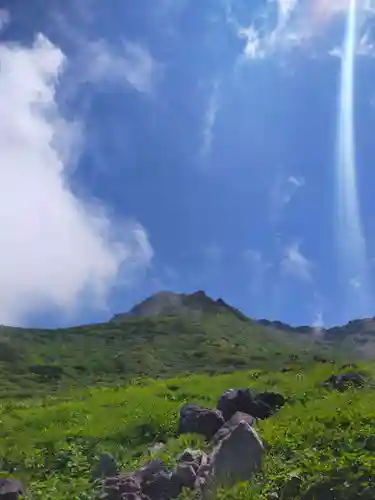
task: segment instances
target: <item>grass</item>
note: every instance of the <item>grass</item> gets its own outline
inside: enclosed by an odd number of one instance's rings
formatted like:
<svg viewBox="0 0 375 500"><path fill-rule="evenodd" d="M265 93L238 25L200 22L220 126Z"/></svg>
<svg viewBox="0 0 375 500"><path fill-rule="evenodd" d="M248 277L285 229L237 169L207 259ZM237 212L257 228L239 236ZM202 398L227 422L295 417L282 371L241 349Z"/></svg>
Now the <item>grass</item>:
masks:
<svg viewBox="0 0 375 500"><path fill-rule="evenodd" d="M288 403L278 414L258 426L259 433L269 447L263 473L251 484L240 484L235 489L218 493L221 500L264 499L323 499L350 500L354 498L371 499L375 497L375 441L373 434L375 420L374 393L371 387L339 393L322 388L321 383L337 370L337 366L326 364L316 364L307 369L298 368L289 372L253 370L219 375L195 375L162 380L146 379L124 385L75 389L56 395L24 400L4 399L0 405L0 460L4 472L11 473L25 481L34 500L93 499L95 494L90 478L98 456L103 451L110 451L125 470L131 470L150 459L149 448L158 441L166 442L166 448L160 452L160 457L171 463L178 452L188 446L206 446L197 436L176 437L178 410L185 401L214 407L221 393L229 387L246 386L257 389L279 391L288 398ZM371 377L375 376L375 366L368 365L361 367Z"/></svg>

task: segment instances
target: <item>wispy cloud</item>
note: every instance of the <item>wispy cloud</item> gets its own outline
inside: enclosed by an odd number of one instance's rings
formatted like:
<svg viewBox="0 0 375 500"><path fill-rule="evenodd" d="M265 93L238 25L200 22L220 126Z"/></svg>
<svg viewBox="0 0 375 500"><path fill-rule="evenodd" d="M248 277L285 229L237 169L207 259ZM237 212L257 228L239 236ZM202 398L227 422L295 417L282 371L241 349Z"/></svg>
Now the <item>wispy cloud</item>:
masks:
<svg viewBox="0 0 375 500"><path fill-rule="evenodd" d="M149 265L153 255L146 231L138 222L124 221L118 224L109 219L103 206L77 197L69 188L67 170L75 157L77 144L72 141L72 124L66 121L56 100L59 79L67 62L61 50L40 34L32 46L0 44L0 116L0 182L3 190L0 199L0 238L1 256L0 279L0 323L22 323L29 314L47 306L54 305L64 311L71 311L88 301L103 304L112 284L116 282L130 282L137 272ZM148 85L141 83L134 76L134 80L143 88Z"/></svg>
<svg viewBox="0 0 375 500"><path fill-rule="evenodd" d="M313 281L313 274L312 276L313 267L312 262L306 257L302 253L300 249L300 245L297 241L288 246L284 249L283 256L281 262L281 270L282 274L296 278L304 282L309 283Z"/></svg>
<svg viewBox="0 0 375 500"><path fill-rule="evenodd" d="M348 0L329 1L325 0L317 0L306 3L295 0L268 0L258 18L264 20L258 24L253 23L248 26L243 26L233 13L231 1L227 5L227 21L241 39L245 40L243 51L243 58L248 60L261 59L299 47L306 47L309 51L311 47L310 41L316 37L324 37L324 33L328 34L328 29L332 20L346 10L348 5ZM360 5L363 21L374 15L374 8L370 1L363 1ZM369 55L370 44L366 45L366 36L358 47L358 54ZM276 21L274 17L274 6L277 10ZM337 55L337 50L335 49L330 52Z"/></svg>
<svg viewBox="0 0 375 500"><path fill-rule="evenodd" d="M83 44L82 51L77 59L76 63L79 73L81 79L93 83L103 83L126 84L141 93L152 93L162 74L162 66L152 56L147 48L137 43L126 41L122 43L119 47L112 46L103 40Z"/></svg>
<svg viewBox="0 0 375 500"><path fill-rule="evenodd" d="M290 176L279 175L275 180L271 188L270 194L271 212L271 218L275 223L280 219L283 210L292 200L300 189L305 186L305 180L302 176L288 175Z"/></svg>
<svg viewBox="0 0 375 500"><path fill-rule="evenodd" d="M267 261L264 256L260 251L252 249L246 249L243 253L243 257L245 268L249 271L249 275L250 291L254 297L260 297L264 291L266 285L267 279L267 273L273 268L271 262Z"/></svg>
<svg viewBox="0 0 375 500"><path fill-rule="evenodd" d="M213 85L213 87L209 98L207 107L206 111L204 115L203 124L203 137L202 152L202 156L205 157L209 155L211 151L214 138L214 129L219 109L219 82L216 80Z"/></svg>
<svg viewBox="0 0 375 500"><path fill-rule="evenodd" d="M9 12L5 9L1 9L0 7L0 31L9 23L10 19L10 15Z"/></svg>

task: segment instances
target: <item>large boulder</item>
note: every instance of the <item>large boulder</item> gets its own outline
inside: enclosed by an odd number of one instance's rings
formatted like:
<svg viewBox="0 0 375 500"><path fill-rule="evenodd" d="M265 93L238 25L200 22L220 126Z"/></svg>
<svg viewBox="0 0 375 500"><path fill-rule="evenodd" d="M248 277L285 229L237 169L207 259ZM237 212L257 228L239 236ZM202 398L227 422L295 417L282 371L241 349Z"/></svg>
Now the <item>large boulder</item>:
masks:
<svg viewBox="0 0 375 500"><path fill-rule="evenodd" d="M182 407L180 411L180 417L178 431L179 434L188 433L194 433L203 435L207 439L211 439L221 427L224 423L224 419L222 414L219 410L213 409L208 409L195 405L187 404Z"/></svg>
<svg viewBox="0 0 375 500"><path fill-rule="evenodd" d="M255 393L247 388L239 388L235 389L229 389L219 399L217 407L222 413L227 422L236 412L240 412L248 414L258 419L264 419L269 417L279 408L285 404L285 398L280 394L271 392Z"/></svg>
<svg viewBox="0 0 375 500"><path fill-rule="evenodd" d="M16 500L20 498L26 494L25 488L19 480L12 478L0 478L0 500Z"/></svg>
<svg viewBox="0 0 375 500"><path fill-rule="evenodd" d="M238 482L248 481L261 467L265 449L261 440L253 427L251 427L246 421L241 421L214 449L211 456L211 473L210 482L215 488L219 486L231 486Z"/></svg>
<svg viewBox="0 0 375 500"><path fill-rule="evenodd" d="M332 388L339 391L343 391L351 387L360 388L365 385L365 380L362 374L358 372L348 372L348 373L333 375L326 380L323 385L328 388Z"/></svg>

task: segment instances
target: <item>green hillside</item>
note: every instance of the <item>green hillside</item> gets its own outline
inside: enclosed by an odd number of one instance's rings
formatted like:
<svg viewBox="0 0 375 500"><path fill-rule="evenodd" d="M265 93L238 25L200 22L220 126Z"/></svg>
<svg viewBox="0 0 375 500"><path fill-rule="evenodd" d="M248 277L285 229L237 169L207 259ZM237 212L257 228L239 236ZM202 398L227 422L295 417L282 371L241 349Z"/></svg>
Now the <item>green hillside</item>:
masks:
<svg viewBox="0 0 375 500"><path fill-rule="evenodd" d="M317 344L305 337L294 333L281 332L265 327L247 319L242 319L230 311L213 311L194 316L129 317L107 323L54 330L40 330L18 329L2 327L0 331L0 396L36 394L42 392L74 386L115 383L139 377L167 377L179 374L202 373L221 373L244 369L263 368L280 369L291 364L304 364L316 356L331 359L339 354L329 347Z"/></svg>

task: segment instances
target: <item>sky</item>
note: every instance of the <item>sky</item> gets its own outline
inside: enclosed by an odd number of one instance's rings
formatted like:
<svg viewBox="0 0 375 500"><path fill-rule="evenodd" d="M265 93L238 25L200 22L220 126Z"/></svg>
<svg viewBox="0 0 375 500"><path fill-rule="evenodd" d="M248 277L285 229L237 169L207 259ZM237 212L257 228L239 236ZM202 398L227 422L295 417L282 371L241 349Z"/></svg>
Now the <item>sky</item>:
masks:
<svg viewBox="0 0 375 500"><path fill-rule="evenodd" d="M372 0L352 1L356 12L353 43L353 82L349 83L350 58L348 40L349 0L140 0L136 2L120 0L0 0L0 324L49 327L104 321L158 291L192 292L203 289L214 298L221 297L253 318L277 319L295 325L328 326L375 315L375 176L373 165L375 154L375 4Z"/></svg>

